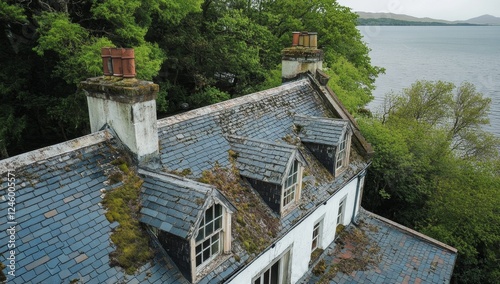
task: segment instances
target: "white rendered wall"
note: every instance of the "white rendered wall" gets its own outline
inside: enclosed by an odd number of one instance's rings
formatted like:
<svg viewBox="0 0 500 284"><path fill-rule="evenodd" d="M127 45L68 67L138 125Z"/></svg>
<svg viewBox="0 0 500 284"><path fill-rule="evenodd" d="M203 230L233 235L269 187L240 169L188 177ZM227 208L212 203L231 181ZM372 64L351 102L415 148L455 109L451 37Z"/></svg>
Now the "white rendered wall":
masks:
<svg viewBox="0 0 500 284"><path fill-rule="evenodd" d="M98 132L106 123L110 125L117 134L119 138L130 150L136 154L139 161L143 160L149 156L158 153L158 135L156 119L156 104L155 100L131 103L124 103L87 96L89 111L89 115L92 132Z"/></svg>
<svg viewBox="0 0 500 284"><path fill-rule="evenodd" d="M282 78L293 78L299 74L309 71L313 74L315 74L317 69L322 70L322 60L314 61L303 59L299 59L297 60L282 60Z"/></svg>
<svg viewBox="0 0 500 284"><path fill-rule="evenodd" d="M320 235L318 248L325 248L334 241L335 236L337 215L340 201L347 195L345 206L344 217L344 226L350 224L355 204L355 196L357 191L358 179L357 177L334 195L326 204L319 207L303 221L294 228L289 233L276 243L275 247L270 249L253 262L228 283L237 284L250 284L253 278L260 273L274 260L290 247L292 247L290 259L291 263L291 283L295 283L308 271L311 253L312 237L313 228L315 223L323 218L323 225Z"/></svg>

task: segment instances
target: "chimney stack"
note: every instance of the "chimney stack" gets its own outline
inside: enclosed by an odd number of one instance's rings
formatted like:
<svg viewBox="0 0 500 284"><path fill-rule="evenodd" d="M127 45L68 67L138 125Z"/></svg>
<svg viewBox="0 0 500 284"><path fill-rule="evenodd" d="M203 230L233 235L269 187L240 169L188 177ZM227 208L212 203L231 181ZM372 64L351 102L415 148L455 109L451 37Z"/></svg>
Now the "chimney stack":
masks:
<svg viewBox="0 0 500 284"><path fill-rule="evenodd" d="M284 82L292 80L301 74L309 71L313 74L322 69L323 54L322 50L317 49L317 32L292 32L292 47L286 48L282 51L282 81Z"/></svg>
<svg viewBox="0 0 500 284"><path fill-rule="evenodd" d="M102 48L103 67L105 76L90 78L80 83L87 96L91 131L96 132L100 130L107 124L113 129L123 144L132 152L139 163L147 162L159 154L156 109L156 99L159 89L158 85L151 82L135 79L135 66L133 49L111 48Z"/></svg>

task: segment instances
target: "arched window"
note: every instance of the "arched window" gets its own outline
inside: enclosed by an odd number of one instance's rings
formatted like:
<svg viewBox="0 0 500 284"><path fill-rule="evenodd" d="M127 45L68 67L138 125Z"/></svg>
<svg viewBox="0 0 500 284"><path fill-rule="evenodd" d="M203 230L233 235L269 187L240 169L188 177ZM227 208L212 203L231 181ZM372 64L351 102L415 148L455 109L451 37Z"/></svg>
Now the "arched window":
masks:
<svg viewBox="0 0 500 284"><path fill-rule="evenodd" d="M222 206L218 204L215 204L207 209L198 230L198 234L196 238L195 250L196 262L196 267L202 266L215 257L223 250L223 210Z"/></svg>
<svg viewBox="0 0 500 284"><path fill-rule="evenodd" d="M297 160L295 160L288 174L287 178L285 182L283 193L283 200L282 204L283 208L284 208L295 201L298 189L298 183L299 177L298 179L299 171L299 164Z"/></svg>

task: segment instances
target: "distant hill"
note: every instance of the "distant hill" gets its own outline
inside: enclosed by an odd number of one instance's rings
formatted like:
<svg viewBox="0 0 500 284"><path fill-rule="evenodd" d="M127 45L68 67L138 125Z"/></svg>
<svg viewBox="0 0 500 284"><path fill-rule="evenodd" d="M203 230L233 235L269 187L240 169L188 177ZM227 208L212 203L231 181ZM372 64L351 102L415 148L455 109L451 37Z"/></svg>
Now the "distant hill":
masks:
<svg viewBox="0 0 500 284"><path fill-rule="evenodd" d="M402 14L384 13L355 12L359 15L358 22L359 25L414 25L423 26L421 25L431 26L454 25L500 25L500 18L493 16L489 15L485 15L467 20L459 21L449 21L437 19L427 18L420 18Z"/></svg>
<svg viewBox="0 0 500 284"><path fill-rule="evenodd" d="M500 17L496 17L491 15L481 15L483 16L476 17L465 21L466 23L479 24L496 25L500 25Z"/></svg>

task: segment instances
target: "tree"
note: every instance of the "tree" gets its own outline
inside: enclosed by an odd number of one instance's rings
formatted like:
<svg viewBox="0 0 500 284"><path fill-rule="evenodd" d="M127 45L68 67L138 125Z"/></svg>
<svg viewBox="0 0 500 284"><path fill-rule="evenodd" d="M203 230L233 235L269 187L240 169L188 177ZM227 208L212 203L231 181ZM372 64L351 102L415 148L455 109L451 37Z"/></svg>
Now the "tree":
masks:
<svg viewBox="0 0 500 284"><path fill-rule="evenodd" d="M0 71L0 77L7 83L1 85L2 103L10 108L8 116L25 128L16 130L21 140L4 133L4 152L17 153L82 135L88 131L88 120L84 107L71 112L67 109L85 103L85 97L78 90L79 81L101 74L100 48L104 46L133 47L135 51L137 78L151 80L161 85L157 101L159 116L212 103L232 97L244 95L280 84L281 49L291 46L291 31L318 31L319 45L325 52L324 66L330 66L331 86L340 96L353 98L349 108L356 109L370 101L374 79L382 70L371 65L367 49L356 26L356 14L332 0L184 0L135 0L23 1L7 0L0 3L0 26L7 32L0 34L0 60L8 65Z"/></svg>
<svg viewBox="0 0 500 284"><path fill-rule="evenodd" d="M419 228L424 233L440 240L457 248L459 255L454 275L459 283L493 283L500 278L500 191L500 176L492 170L491 166L486 163L478 165L462 160L455 160L445 175L441 175L437 189L426 206L428 216L426 222Z"/></svg>
<svg viewBox="0 0 500 284"><path fill-rule="evenodd" d="M8 0L0 2L0 25L5 32L0 33L0 58L2 65L0 72L0 95L2 99L2 108L0 118L14 126L3 125L0 134L1 157L40 147L85 134L88 130L88 119L86 110L80 107L85 101L85 97L78 91L78 83L88 77L96 76L101 74L100 48L104 46L122 46L135 48L137 73L139 78L150 80L157 75L166 57L165 52L155 43L147 40L146 34L152 21L156 19L166 24L178 23L184 16L193 11L199 11L201 0L175 1L171 0L125 1L120 0L106 1L20 1Z"/></svg>
<svg viewBox="0 0 500 284"><path fill-rule="evenodd" d="M359 122L363 135L373 144L375 151L372 165L369 169L363 202L363 206L371 210L458 248L459 256L453 278L460 283L489 283L500 275L498 261L500 254L500 221L498 209L500 205L500 186L499 139L478 129L488 121L487 117L490 101L477 92L472 84L464 83L457 89L452 83L442 82L419 81L400 93L387 95L381 112L373 118L360 118Z"/></svg>
<svg viewBox="0 0 500 284"><path fill-rule="evenodd" d="M447 82L416 81L410 88L404 89L400 94L391 94L386 98L381 116L384 123L390 123L390 120L399 120L414 121L432 128L439 128L446 132L450 141L450 149L454 154L467 159L488 159L495 158L496 146L499 142L493 135L481 130L481 126L489 123L488 115L491 99L485 97L477 92L473 84L465 82L457 88L454 84Z"/></svg>

